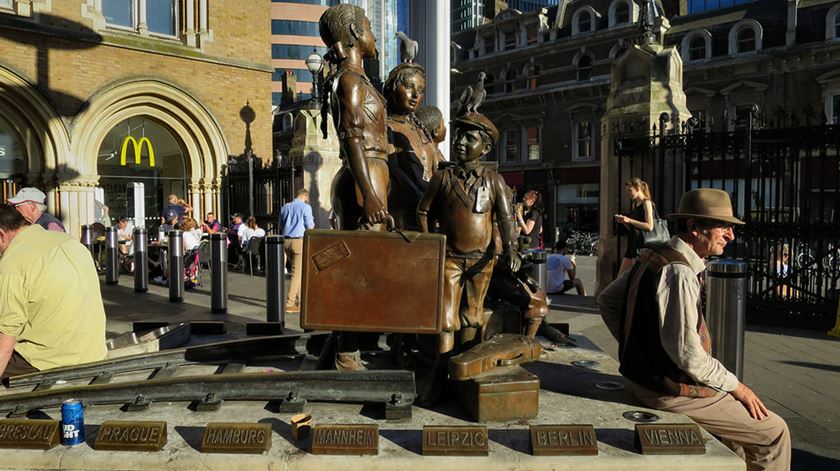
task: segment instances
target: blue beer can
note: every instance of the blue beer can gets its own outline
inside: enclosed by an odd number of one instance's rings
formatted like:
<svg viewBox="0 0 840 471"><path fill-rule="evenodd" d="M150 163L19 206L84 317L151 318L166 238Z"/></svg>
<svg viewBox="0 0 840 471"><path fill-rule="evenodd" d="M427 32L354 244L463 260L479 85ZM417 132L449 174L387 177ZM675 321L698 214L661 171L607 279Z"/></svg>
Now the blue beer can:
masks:
<svg viewBox="0 0 840 471"><path fill-rule="evenodd" d="M84 427L84 423L83 404L78 400L74 399L70 399L63 402L61 406L61 426L62 430L61 443L66 446L74 446L83 443L85 438Z"/></svg>

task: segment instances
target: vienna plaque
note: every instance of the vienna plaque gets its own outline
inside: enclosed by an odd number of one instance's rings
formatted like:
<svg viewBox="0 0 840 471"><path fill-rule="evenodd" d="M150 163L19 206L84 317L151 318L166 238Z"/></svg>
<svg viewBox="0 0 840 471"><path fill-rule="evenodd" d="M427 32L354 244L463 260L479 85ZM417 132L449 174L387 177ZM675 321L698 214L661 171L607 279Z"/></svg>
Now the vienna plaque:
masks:
<svg viewBox="0 0 840 471"><path fill-rule="evenodd" d="M532 454L536 456L559 455L598 455L598 446L594 426L590 425L535 425L530 427Z"/></svg>
<svg viewBox="0 0 840 471"><path fill-rule="evenodd" d="M104 421L97 432L94 448L100 450L145 451L160 451L167 442L167 425L165 421Z"/></svg>
<svg viewBox="0 0 840 471"><path fill-rule="evenodd" d="M270 424L266 423L207 423L201 445L201 451L205 453L226 453L259 454L267 453L271 447L272 430Z"/></svg>
<svg viewBox="0 0 840 471"><path fill-rule="evenodd" d="M487 456L489 448L487 427L483 426L424 426L423 433L422 454L430 456L456 455L461 456Z"/></svg>
<svg viewBox="0 0 840 471"><path fill-rule="evenodd" d="M635 443L638 450L643 454L651 455L658 454L704 454L706 450L700 427L696 424L635 424Z"/></svg>
<svg viewBox="0 0 840 471"><path fill-rule="evenodd" d="M374 424L350 424L346 425L316 425L313 430L311 454L334 455L377 455L379 434L378 425Z"/></svg>
<svg viewBox="0 0 840 471"><path fill-rule="evenodd" d="M33 449L49 449L55 447L59 442L59 421L55 420L11 419L0 420L0 448Z"/></svg>

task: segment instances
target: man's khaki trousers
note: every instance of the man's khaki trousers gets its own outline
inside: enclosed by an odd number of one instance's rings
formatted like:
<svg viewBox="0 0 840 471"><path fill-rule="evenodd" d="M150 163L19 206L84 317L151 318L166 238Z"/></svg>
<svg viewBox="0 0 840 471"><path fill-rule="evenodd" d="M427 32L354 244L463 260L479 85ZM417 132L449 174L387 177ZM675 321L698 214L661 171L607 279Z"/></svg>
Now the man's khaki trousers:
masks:
<svg viewBox="0 0 840 471"><path fill-rule="evenodd" d="M284 250L286 258L291 260L291 278L286 301L286 306L291 306L298 305L301 285L302 267L303 238L290 239L292 238L284 238Z"/></svg>
<svg viewBox="0 0 840 471"><path fill-rule="evenodd" d="M719 393L713 397L697 398L665 396L635 384L632 391L640 401L650 408L683 414L689 417L710 433L720 438L722 442L745 460L749 471L758 470L790 470L791 444L789 429L785 421L773 412L769 412L769 416L761 420L753 419L743 404L727 393Z"/></svg>

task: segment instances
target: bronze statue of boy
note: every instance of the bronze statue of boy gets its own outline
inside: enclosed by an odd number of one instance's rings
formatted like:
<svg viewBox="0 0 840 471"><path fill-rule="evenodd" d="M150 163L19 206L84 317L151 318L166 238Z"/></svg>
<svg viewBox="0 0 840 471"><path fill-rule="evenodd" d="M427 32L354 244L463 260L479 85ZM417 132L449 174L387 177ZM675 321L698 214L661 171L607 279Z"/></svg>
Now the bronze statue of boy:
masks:
<svg viewBox="0 0 840 471"><path fill-rule="evenodd" d="M436 220L439 224L439 231L447 236L447 253L444 272L444 295L445 325L439 341L439 353L444 354L455 348L455 332L460 332L460 343L465 346L474 343L483 324L483 302L494 266L493 217L498 221L506 261L515 272L520 262L513 244L513 219L511 205L506 197L504 178L494 170L481 166L479 159L490 152L498 142L499 132L489 119L481 113L473 112L455 119L452 124L454 136L453 155L458 163L434 174L417 210L418 222L422 232L428 232ZM464 312L459 309L464 289L466 305Z"/></svg>

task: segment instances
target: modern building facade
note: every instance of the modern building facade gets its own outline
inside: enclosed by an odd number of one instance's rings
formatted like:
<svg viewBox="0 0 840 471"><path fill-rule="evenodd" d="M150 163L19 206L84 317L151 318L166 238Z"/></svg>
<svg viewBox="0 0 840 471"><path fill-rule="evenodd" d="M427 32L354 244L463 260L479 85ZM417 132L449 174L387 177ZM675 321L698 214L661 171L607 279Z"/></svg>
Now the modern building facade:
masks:
<svg viewBox="0 0 840 471"><path fill-rule="evenodd" d="M271 9L271 60L274 71L272 78L272 105L278 106L283 102L284 84L291 89L286 91L286 102L306 99L311 97L313 78L304 61L313 51L322 56L327 52L320 37L318 22L321 15L328 7L338 3L338 0L272 0ZM289 75L291 71L294 75L290 80Z"/></svg>
<svg viewBox="0 0 840 471"><path fill-rule="evenodd" d="M0 0L0 89L0 172L6 196L22 186L38 186L47 194L49 211L60 217L71 232L78 233L80 226L97 220L96 194L110 209L111 217L130 216L135 206L132 189L142 183L146 213L152 228L169 193L187 200L198 215L221 208L222 170L231 154L239 154L246 145L246 125L250 127L251 145L256 154L266 156L271 153L271 72L269 50L271 35L266 19L270 12L270 1L251 2L248 8L225 0L144 0L98 1Z"/></svg>
<svg viewBox="0 0 840 471"><path fill-rule="evenodd" d="M574 214L579 229L598 231L598 213L601 124L610 91L610 67L637 36L638 6L631 0L592 0L584 1L561 1L558 6L527 13L510 10L498 14L492 23L453 35L453 66L463 74L453 75L452 100L455 104L463 87L473 82L480 71L486 72L488 96L482 109L499 127L503 137L493 156L509 183L521 191L534 188L542 192L546 208L546 231L563 227L569 216ZM695 117L716 119L719 126L728 115L727 126L736 126L740 117L755 105L763 114L800 113L809 107L836 123L840 114L840 5L835 1L798 2L718 0L700 0L688 2L664 1L665 46L677 46L683 60L683 85L689 109Z"/></svg>

